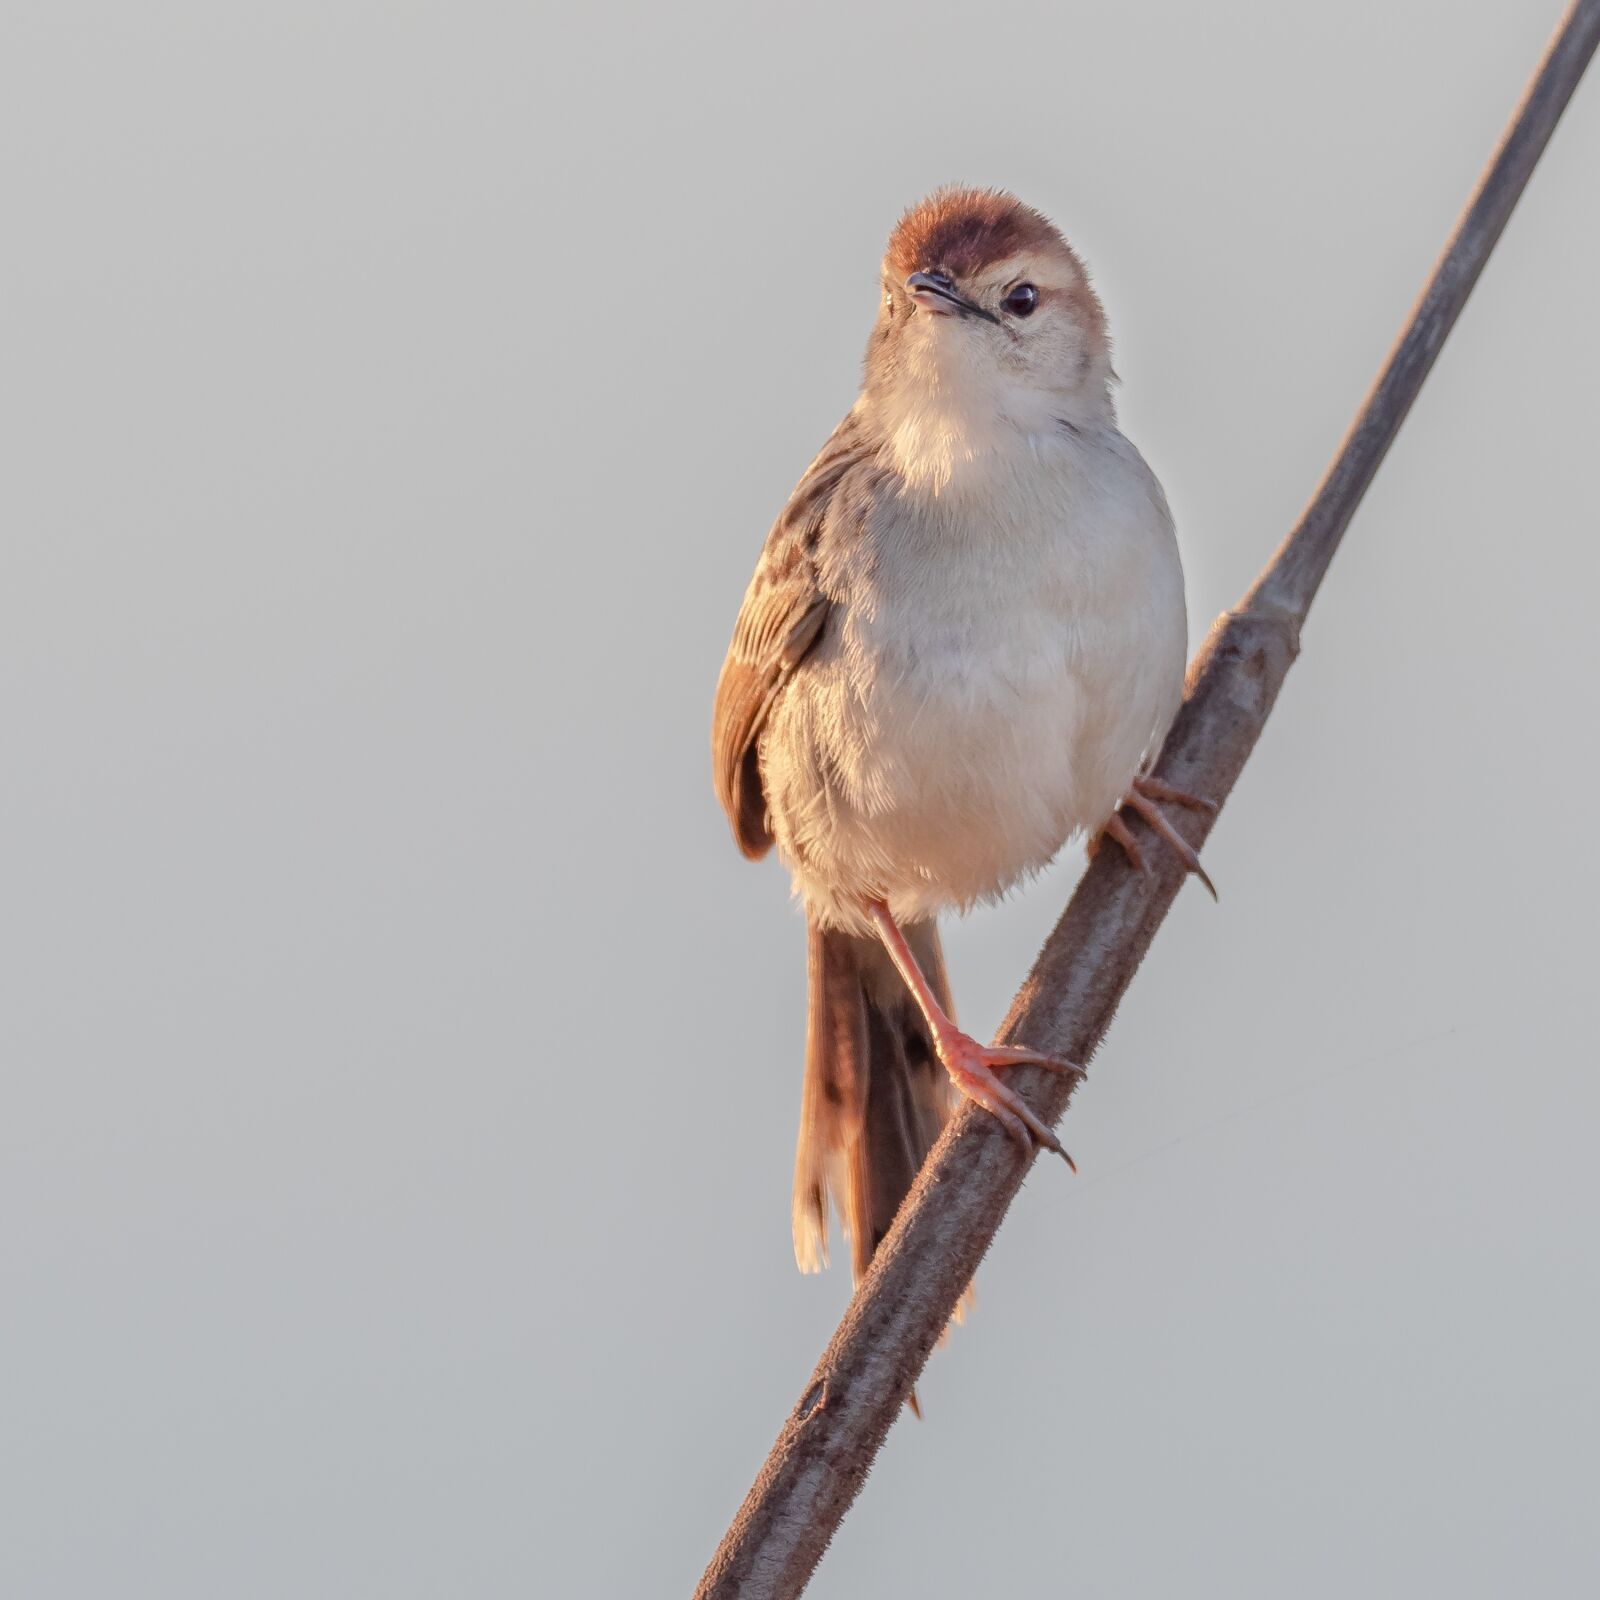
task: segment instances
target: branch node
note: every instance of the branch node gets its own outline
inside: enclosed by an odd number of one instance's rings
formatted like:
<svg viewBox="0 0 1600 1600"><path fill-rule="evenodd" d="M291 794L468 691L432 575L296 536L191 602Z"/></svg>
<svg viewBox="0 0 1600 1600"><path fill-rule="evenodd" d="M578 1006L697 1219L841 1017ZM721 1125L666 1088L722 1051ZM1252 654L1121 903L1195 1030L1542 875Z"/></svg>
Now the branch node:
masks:
<svg viewBox="0 0 1600 1600"><path fill-rule="evenodd" d="M828 1397L828 1380L824 1377L815 1381L802 1397L796 1409L796 1421L802 1425L816 1414L826 1409Z"/></svg>

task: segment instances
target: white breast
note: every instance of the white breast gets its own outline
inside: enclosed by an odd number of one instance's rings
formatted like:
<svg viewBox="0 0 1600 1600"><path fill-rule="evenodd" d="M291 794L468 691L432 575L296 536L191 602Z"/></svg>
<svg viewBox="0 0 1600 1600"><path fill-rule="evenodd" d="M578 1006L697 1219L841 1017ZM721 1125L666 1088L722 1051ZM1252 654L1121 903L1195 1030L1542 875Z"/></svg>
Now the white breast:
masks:
<svg viewBox="0 0 1600 1600"><path fill-rule="evenodd" d="M898 917L915 919L996 895L1049 861L1074 832L1101 827L1164 732L1179 702L1186 638L1181 569L1165 500L1138 452L1108 425L1081 432L1059 429L945 463L938 480L880 500L867 537L826 553L830 591L848 597L818 651L779 702L762 751L764 779L778 844L812 909L826 920L854 924L860 898L881 895Z"/></svg>

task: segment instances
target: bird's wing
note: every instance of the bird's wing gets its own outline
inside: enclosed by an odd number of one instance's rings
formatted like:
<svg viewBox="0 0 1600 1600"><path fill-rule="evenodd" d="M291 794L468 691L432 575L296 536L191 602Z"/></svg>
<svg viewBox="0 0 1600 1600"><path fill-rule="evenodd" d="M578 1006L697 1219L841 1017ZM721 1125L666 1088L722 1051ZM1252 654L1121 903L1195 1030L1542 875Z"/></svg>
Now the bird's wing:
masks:
<svg viewBox="0 0 1600 1600"><path fill-rule="evenodd" d="M712 734L713 774L717 797L728 816L739 848L751 860L764 856L772 842L758 762L758 740L773 704L825 630L832 603L822 589L816 558L824 523L842 480L871 450L854 412L841 423L800 482L767 539L741 608L716 692Z"/></svg>

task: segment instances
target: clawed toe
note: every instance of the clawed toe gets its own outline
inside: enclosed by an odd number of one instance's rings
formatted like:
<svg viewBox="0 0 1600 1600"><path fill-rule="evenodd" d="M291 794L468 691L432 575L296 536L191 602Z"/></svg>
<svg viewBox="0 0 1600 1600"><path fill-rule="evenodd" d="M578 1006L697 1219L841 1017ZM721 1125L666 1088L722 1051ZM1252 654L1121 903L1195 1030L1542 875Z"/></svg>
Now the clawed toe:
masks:
<svg viewBox="0 0 1600 1600"><path fill-rule="evenodd" d="M1157 802L1162 801L1215 813L1217 803L1153 778L1143 777L1135 780L1124 802L1127 808L1143 819L1177 854L1189 872L1197 877L1214 900L1218 899L1216 888L1192 846L1177 831L1162 812ZM1135 868L1148 876L1149 871L1136 840L1118 812L1113 814L1104 832L1117 842Z"/></svg>
<svg viewBox="0 0 1600 1600"><path fill-rule="evenodd" d="M992 1113L1023 1150L1031 1152L1035 1143L1059 1155L1075 1173L1077 1165L1048 1125L1044 1123L1010 1086L997 1076L996 1069L1019 1065L1035 1065L1060 1073L1084 1076L1084 1069L1078 1065L1025 1048L1001 1046L985 1047L961 1033L940 1041L940 1056L960 1092Z"/></svg>
<svg viewBox="0 0 1600 1600"><path fill-rule="evenodd" d="M1150 876L1150 869L1134 836L1118 812L1113 814L1105 826L1104 834L1118 844L1131 865L1144 876Z"/></svg>
<svg viewBox="0 0 1600 1600"><path fill-rule="evenodd" d="M1086 1077L1087 1073L1084 1067L1061 1058L1018 1047L991 1046L982 1048L987 1063L990 1067L1015 1065L1035 1065L1058 1073Z"/></svg>
<svg viewBox="0 0 1600 1600"><path fill-rule="evenodd" d="M1215 801L1149 776L1136 778L1133 785L1134 790L1152 800L1163 801L1205 811L1214 815L1219 809Z"/></svg>

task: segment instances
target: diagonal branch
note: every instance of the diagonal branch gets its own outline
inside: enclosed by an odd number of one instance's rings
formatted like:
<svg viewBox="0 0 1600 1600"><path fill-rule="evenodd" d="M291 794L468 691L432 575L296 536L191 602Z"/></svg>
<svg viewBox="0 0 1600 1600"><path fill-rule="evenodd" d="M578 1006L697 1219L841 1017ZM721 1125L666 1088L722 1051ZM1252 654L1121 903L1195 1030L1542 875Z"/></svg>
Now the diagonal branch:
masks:
<svg viewBox="0 0 1600 1600"><path fill-rule="evenodd" d="M700 1600L787 1600L799 1594L867 1475L868 1469L1030 1165L992 1118L968 1105L951 1119L697 1590ZM1600 0L1574 0L1407 324L1307 510L1237 609L1220 618L1191 665L1185 702L1161 756L1161 777L1220 802L1230 792L1263 727L1298 648L1299 631L1341 537L1390 446L1600 40ZM1120 851L1100 851L1019 992L999 1037L1083 1061L1095 1050L1184 878L1171 854L1150 847L1145 854L1161 866L1147 879L1130 867ZM1052 1124L1064 1111L1072 1084L1037 1069L1021 1069L1012 1081ZM1210 818L1190 814L1179 825L1196 846L1210 829Z"/></svg>

